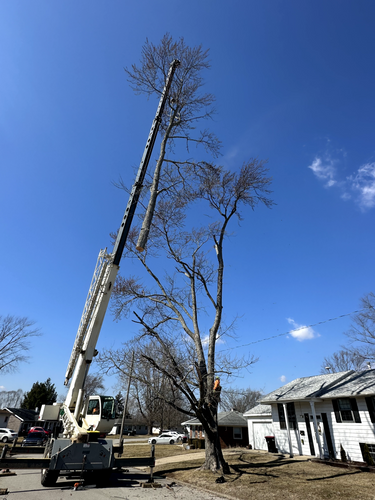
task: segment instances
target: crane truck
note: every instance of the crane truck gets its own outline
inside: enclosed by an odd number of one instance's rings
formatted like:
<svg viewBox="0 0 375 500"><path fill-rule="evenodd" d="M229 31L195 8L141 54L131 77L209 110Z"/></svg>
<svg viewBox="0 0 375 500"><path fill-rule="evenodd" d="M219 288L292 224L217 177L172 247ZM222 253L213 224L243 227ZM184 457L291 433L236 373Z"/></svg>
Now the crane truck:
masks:
<svg viewBox="0 0 375 500"><path fill-rule="evenodd" d="M49 487L55 484L60 473L67 471L94 474L96 484L105 484L113 468L121 466L125 459L129 467L129 459L115 458L115 449L112 441L101 438L113 428L115 416L115 402L113 397L96 395L85 398L84 391L85 381L92 361L97 352L96 346L118 271L120 262L137 204L170 89L175 71L180 63L177 59L171 63L166 81L150 131L137 174L117 236L112 253L107 253L107 249L100 250L81 319L66 372L64 385L70 385L65 401L57 410L62 421L62 437L50 438L44 451L44 459L38 461L42 465L41 484ZM151 459L135 459L133 465L154 465L154 458ZM6 466L18 468L15 460L9 459L14 463L7 462ZM0 466L7 461L3 456L0 460ZM44 411L49 412L53 409L45 406ZM29 460L27 468L33 467Z"/></svg>

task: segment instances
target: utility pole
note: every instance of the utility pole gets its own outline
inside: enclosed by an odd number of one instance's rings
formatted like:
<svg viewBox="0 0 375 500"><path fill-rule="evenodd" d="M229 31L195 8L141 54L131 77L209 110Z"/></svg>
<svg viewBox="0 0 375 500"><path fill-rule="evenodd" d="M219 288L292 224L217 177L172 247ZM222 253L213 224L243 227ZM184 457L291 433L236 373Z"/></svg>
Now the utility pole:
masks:
<svg viewBox="0 0 375 500"><path fill-rule="evenodd" d="M123 412L121 427L120 432L120 438L119 442L121 451L122 454L123 446L123 435L124 421L126 417L128 405L129 396L132 374L134 362L134 352L133 350L132 355L131 366L129 375L127 391L124 409Z"/></svg>

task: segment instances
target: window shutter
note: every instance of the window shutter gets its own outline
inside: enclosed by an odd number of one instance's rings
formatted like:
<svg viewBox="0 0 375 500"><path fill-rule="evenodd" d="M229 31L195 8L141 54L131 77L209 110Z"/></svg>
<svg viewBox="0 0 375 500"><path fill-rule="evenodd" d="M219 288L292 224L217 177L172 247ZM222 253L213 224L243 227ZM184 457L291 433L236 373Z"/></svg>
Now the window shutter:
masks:
<svg viewBox="0 0 375 500"><path fill-rule="evenodd" d="M361 423L360 415L359 413L357 404L356 399L350 399L351 409L353 413L355 422L357 423Z"/></svg>
<svg viewBox="0 0 375 500"><path fill-rule="evenodd" d="M342 422L337 400L332 400L333 407L335 414L336 421L337 423L341 423Z"/></svg>
<svg viewBox="0 0 375 500"><path fill-rule="evenodd" d="M375 415L374 398L372 397L366 397L365 399L372 423L375 423Z"/></svg>

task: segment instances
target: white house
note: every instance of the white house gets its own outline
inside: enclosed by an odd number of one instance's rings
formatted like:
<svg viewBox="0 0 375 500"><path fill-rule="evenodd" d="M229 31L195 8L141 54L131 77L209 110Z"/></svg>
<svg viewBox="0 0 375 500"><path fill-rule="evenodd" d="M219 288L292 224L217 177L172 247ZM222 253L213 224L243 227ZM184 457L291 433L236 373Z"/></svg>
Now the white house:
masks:
<svg viewBox="0 0 375 500"><path fill-rule="evenodd" d="M249 442L253 449L266 450L268 449L266 440L266 436L274 436L271 405L259 404L242 415L247 419Z"/></svg>
<svg viewBox="0 0 375 500"><path fill-rule="evenodd" d="M282 453L317 456L321 458L327 457L340 458L340 444L344 449L348 459L355 461L363 461L362 451L364 444L368 445L370 453L375 461L375 370L367 370L360 372L349 371L297 379L263 397L259 402L271 405L272 413L273 429L277 448Z"/></svg>

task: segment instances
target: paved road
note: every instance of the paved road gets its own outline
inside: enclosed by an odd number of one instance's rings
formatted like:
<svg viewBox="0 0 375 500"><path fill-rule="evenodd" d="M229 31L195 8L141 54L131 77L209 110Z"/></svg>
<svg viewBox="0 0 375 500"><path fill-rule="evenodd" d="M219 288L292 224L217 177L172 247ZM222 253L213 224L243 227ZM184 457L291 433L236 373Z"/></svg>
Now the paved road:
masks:
<svg viewBox="0 0 375 500"><path fill-rule="evenodd" d="M155 476L155 482L161 484L162 488L144 488L140 486L148 480L149 474L138 469L129 469L128 473L113 471L110 484L107 488L98 488L94 485L87 485L76 490L73 489L76 479L59 478L55 488L45 488L40 485L40 470L17 470L15 476L0 476L0 488L8 488L8 495L3 499L14 500L71 500L75 497L84 500L113 500L117 499L130 500L136 499L141 500L181 499L186 500L223 500L221 497L179 484L173 484L171 479L166 479Z"/></svg>

